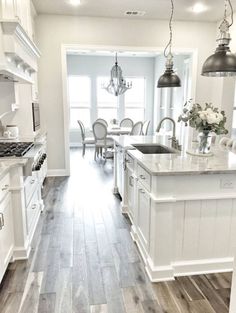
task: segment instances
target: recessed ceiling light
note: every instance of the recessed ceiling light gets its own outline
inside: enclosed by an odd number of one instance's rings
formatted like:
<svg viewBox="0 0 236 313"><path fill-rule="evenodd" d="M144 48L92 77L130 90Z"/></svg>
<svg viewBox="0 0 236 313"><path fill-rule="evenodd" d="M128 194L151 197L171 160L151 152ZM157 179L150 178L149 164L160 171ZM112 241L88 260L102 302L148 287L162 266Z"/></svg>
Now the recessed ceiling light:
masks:
<svg viewBox="0 0 236 313"><path fill-rule="evenodd" d="M204 3L197 2L197 4L196 2L192 8L192 11L197 14L199 13L203 13L201 12L207 11L208 7L203 4Z"/></svg>
<svg viewBox="0 0 236 313"><path fill-rule="evenodd" d="M81 4L81 0L69 0L69 3L74 6L77 6Z"/></svg>

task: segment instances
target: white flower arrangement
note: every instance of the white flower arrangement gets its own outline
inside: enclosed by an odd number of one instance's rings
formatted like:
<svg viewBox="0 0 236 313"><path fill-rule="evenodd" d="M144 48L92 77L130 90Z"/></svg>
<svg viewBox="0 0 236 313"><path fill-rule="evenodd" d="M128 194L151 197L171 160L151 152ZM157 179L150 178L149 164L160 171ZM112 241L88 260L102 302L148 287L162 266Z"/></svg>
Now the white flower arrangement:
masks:
<svg viewBox="0 0 236 313"><path fill-rule="evenodd" d="M205 103L204 107L197 103L192 103L192 98L184 104L183 114L179 115L178 122L183 121L185 124L185 126L189 126L199 131L204 132L215 132L217 135L229 133L225 127L226 119L225 112L213 107L212 103ZM186 107L190 106L190 108Z"/></svg>

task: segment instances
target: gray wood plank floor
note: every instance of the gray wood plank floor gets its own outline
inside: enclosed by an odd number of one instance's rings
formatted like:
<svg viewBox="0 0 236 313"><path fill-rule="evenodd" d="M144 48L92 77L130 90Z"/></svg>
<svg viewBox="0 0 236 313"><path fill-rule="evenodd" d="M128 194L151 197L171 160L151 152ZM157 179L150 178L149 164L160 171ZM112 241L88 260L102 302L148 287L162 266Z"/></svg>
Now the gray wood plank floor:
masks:
<svg viewBox="0 0 236 313"><path fill-rule="evenodd" d="M149 313L228 313L231 281L231 273L203 275L187 277L179 277L175 281L152 284L147 277L138 251L129 234L130 228L129 220L120 213L118 199L112 195L112 163L109 159L105 165L102 161L93 162L93 151L88 151L83 160L80 149L71 149L71 177L47 178L43 192L45 204L45 208L36 231L33 246L29 260L16 262L10 265L0 286L0 313Z"/></svg>

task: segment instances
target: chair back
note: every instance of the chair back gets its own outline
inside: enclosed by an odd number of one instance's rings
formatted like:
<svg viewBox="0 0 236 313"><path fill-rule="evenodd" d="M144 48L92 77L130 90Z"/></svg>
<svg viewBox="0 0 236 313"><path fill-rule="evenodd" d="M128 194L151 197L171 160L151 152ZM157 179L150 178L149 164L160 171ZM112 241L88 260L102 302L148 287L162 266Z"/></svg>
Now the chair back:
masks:
<svg viewBox="0 0 236 313"><path fill-rule="evenodd" d="M77 120L78 123L80 128L82 140L83 142L85 138L85 128L83 123L81 122L83 121Z"/></svg>
<svg viewBox="0 0 236 313"><path fill-rule="evenodd" d="M141 135L142 131L142 129L143 123L140 121L134 124L130 133L130 135L134 135L133 136L137 135Z"/></svg>
<svg viewBox="0 0 236 313"><path fill-rule="evenodd" d="M125 118L123 119L122 119L120 123L120 127L131 127L132 128L134 123L133 122L130 118Z"/></svg>
<svg viewBox="0 0 236 313"><path fill-rule="evenodd" d="M93 132L95 140L95 142L97 142L102 140L106 141L105 140L107 136L107 128L103 123L99 122L98 123L97 121L93 123Z"/></svg>
<svg viewBox="0 0 236 313"><path fill-rule="evenodd" d="M103 124L107 127L108 125L107 121L101 118L99 118L94 122L99 122Z"/></svg>
<svg viewBox="0 0 236 313"><path fill-rule="evenodd" d="M148 120L144 122L143 125L142 129L142 133L145 137L147 135L150 123L150 121Z"/></svg>

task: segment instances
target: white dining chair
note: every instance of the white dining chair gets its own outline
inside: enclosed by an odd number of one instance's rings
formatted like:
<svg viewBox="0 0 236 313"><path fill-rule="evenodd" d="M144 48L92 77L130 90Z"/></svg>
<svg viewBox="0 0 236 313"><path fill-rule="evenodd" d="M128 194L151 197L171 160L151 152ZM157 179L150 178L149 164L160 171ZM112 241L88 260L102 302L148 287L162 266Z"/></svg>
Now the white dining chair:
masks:
<svg viewBox="0 0 236 313"><path fill-rule="evenodd" d="M103 124L107 127L108 125L107 121L105 119L99 118L98 119L97 118L95 122L99 122Z"/></svg>
<svg viewBox="0 0 236 313"><path fill-rule="evenodd" d="M82 152L82 156L86 155L85 154L86 145L94 145L95 143L95 138L93 137L86 137L85 128L83 123L81 122L83 121L77 120L78 124L80 128L82 143L83 148Z"/></svg>
<svg viewBox="0 0 236 313"><path fill-rule="evenodd" d="M134 123L133 122L130 118L125 118L123 119L122 119L120 123L120 127L131 127L132 128Z"/></svg>
<svg viewBox="0 0 236 313"><path fill-rule="evenodd" d="M147 120L143 123L142 129L142 133L145 137L147 135L150 123L150 122L151 121Z"/></svg>
<svg viewBox="0 0 236 313"><path fill-rule="evenodd" d="M134 124L130 133L131 136L137 136L142 134L142 128L143 124L140 120L139 122L137 122Z"/></svg>
<svg viewBox="0 0 236 313"><path fill-rule="evenodd" d="M103 123L99 122L96 121L93 125L93 130L95 141L95 147L94 160L96 161L97 156L99 155L99 150L100 152L102 148L103 149L105 150L105 162L107 158L107 150L108 148L112 148L114 144L114 142L111 138L107 137L107 128Z"/></svg>

